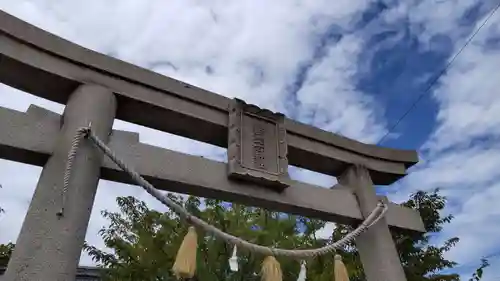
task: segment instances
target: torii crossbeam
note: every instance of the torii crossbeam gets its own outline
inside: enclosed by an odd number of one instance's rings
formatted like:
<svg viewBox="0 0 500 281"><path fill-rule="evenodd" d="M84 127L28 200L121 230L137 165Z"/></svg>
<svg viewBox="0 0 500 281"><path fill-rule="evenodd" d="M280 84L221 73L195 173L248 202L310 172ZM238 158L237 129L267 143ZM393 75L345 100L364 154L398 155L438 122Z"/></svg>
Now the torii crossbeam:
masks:
<svg viewBox="0 0 500 281"><path fill-rule="evenodd" d="M54 216L60 206L57 195L61 193L65 162L73 136L78 128L92 122L93 131L150 182L160 189L235 202L347 224L359 223L374 207L379 199L373 186L390 184L405 176L407 168L418 162L417 152L390 149L361 143L210 92L84 48L35 27L4 12L0 12L0 82L41 97L66 105L63 117L32 105L26 113L0 107L0 158L44 167L4 279L8 281L21 280L71 280L75 276L99 178L131 184L129 177L89 144L83 145L75 162L74 185L68 195L69 210L63 219ZM413 232L426 231L418 212L390 202L387 216L356 240L368 281L406 281L389 228ZM140 143L138 134L111 129L115 118L219 146L228 148L229 162L222 163ZM288 179L287 164L338 177L339 185L327 189Z"/></svg>

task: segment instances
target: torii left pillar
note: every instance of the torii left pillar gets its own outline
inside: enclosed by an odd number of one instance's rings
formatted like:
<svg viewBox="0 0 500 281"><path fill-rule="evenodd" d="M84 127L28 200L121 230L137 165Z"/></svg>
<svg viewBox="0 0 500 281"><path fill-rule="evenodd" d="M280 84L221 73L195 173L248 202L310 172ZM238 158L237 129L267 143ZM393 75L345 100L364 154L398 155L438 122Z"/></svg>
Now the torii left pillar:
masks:
<svg viewBox="0 0 500 281"><path fill-rule="evenodd" d="M61 130L53 149L53 152L43 169L17 241L16 246L3 279L7 281L62 281L75 280L78 265L99 180L103 154L88 141L82 140L74 160L69 189L66 193L66 197L63 216L56 215L62 206L63 178L68 155L73 138L80 127L88 126L91 121L92 130L98 137L107 142L111 131L116 111L116 100L114 94L104 87L93 85L81 85L70 97L64 112Z"/></svg>

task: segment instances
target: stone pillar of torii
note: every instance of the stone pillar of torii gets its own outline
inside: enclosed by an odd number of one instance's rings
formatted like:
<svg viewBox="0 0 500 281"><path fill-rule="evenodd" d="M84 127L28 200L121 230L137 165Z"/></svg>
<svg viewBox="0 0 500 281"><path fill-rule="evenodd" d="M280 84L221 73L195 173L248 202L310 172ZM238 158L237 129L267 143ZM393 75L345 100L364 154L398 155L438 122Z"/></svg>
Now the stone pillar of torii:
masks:
<svg viewBox="0 0 500 281"><path fill-rule="evenodd" d="M3 280L10 281L20 280L65 281L74 279L87 229L99 178L131 184L131 178L89 142L81 143L72 168L72 176L68 190L64 190L64 179L69 150L77 128L91 124L92 132L159 189L236 202L341 223L357 225L384 199L388 207L386 215L355 240L368 281L406 281L400 260L390 233L390 228L411 232L425 232L421 218L417 212L390 202L376 194L374 186L391 184L406 174L406 169L419 161L416 152L390 149L361 143L291 120L280 114L209 92L81 47L28 24L0 10L0 82L44 98L67 105L62 116L34 106L24 113L0 107L0 158L39 166L43 169ZM227 148L229 161L222 163L140 143L136 133L111 130L115 118ZM288 164L338 177L339 184L328 189L289 179Z"/></svg>

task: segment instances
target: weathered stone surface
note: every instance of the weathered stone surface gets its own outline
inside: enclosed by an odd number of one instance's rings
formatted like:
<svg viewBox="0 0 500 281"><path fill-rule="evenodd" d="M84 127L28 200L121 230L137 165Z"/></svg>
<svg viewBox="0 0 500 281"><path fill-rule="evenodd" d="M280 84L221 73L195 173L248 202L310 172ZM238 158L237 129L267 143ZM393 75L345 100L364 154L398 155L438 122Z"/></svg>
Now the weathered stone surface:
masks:
<svg viewBox="0 0 500 281"><path fill-rule="evenodd" d="M255 183L227 180L227 164L141 143L136 133L112 130L108 146L159 189L236 202L283 212L298 214L340 223L356 224L363 218L353 194L349 186L337 185L330 190L320 187L292 180L289 187L281 193L271 192ZM56 143L61 118L46 118L55 114L48 112L37 122L33 122L32 115L0 107L0 147L0 158L8 158L12 160L41 166L45 165ZM422 221L418 213L411 209L391 203L386 217L388 224L394 228L410 231L424 231ZM130 177L107 158L104 158L100 178L125 183L132 183ZM16 123L17 127L9 126Z"/></svg>
<svg viewBox="0 0 500 281"><path fill-rule="evenodd" d="M367 280L368 281L405 281L406 279L402 265L388 226L388 220L384 217L363 233L355 240L356 244ZM367 217L376 206L379 200L367 169L360 165L353 165L347 169L343 175L339 178L339 183L350 187L356 196L363 217ZM395 213L394 216L402 216L404 213Z"/></svg>
<svg viewBox="0 0 500 281"><path fill-rule="evenodd" d="M43 169L25 218L4 278L7 281L61 281L74 280L89 220L100 175L103 154L90 143L85 141L81 143L73 163L69 189L63 195L63 179L69 150L77 130L81 127L87 126L91 121L94 133L106 142L109 137L116 112L116 101L113 93L103 87L92 85L83 85L77 89L68 102L62 119L56 120L56 115L34 108L24 116L8 119L19 125L24 124L24 129L41 125L39 132L30 132L25 144L40 153L43 149L51 150ZM40 147L31 139L36 136L50 141L43 142ZM63 217L56 215L64 207ZM53 132L54 127L60 127L60 131ZM43 133L45 128L49 130L50 135ZM10 146L19 147L19 145L11 142ZM8 133L11 137L22 136ZM15 129L27 132L21 127ZM40 118L38 123L33 117ZM31 124L23 123L32 120Z"/></svg>
<svg viewBox="0 0 500 281"><path fill-rule="evenodd" d="M228 137L228 174L232 178L254 182L270 187L276 190L281 191L289 185L287 152L286 135L286 131L284 128L284 115L261 109L256 106L250 105L236 98L230 107Z"/></svg>
<svg viewBox="0 0 500 281"><path fill-rule="evenodd" d="M120 132L111 135L110 147L119 154L145 178L157 186L172 191L244 203L274 210L345 223L355 223L364 218L379 198L371 184L389 184L406 175L406 169L418 161L417 152L389 149L365 144L321 130L239 102L240 110L233 110L229 99L78 46L0 11L0 82L41 97L67 105L64 117L54 122L56 116L35 108L25 114L0 109L0 157L31 164L45 165L6 275L6 280L69 280L74 277L99 177L129 183L131 179L108 159L102 160L102 154L88 143L83 144L74 166L74 182L68 194L68 204L63 217L54 217L61 206L56 194L61 194L64 166L71 140L77 128L95 120L93 131L105 141L109 140L114 116L123 120L224 147L229 146L229 174L248 181L228 181L226 164L139 143L137 134ZM369 281L405 281L387 226L416 231L424 231L422 220L415 211L390 203L387 217L361 236L357 242ZM339 177L344 186L329 190L290 180L287 171L288 162L299 167ZM282 192L271 192L262 188L263 183ZM102 86L80 86L91 81ZM119 105L117 109L113 91L116 95Z"/></svg>
<svg viewBox="0 0 500 281"><path fill-rule="evenodd" d="M120 102L117 114L119 119L227 148L228 110L231 100L227 98L136 66L89 50L46 32L18 19L0 11L0 82L44 98L65 104L69 95L78 85L90 81L106 87L115 92ZM369 169L371 177L375 184L389 184L406 175L406 168L416 163L418 159L416 151L397 150L365 144L288 119L284 123L287 132L288 152L288 161L292 165L310 170L335 176L339 176L347 166L356 163L361 163Z"/></svg>

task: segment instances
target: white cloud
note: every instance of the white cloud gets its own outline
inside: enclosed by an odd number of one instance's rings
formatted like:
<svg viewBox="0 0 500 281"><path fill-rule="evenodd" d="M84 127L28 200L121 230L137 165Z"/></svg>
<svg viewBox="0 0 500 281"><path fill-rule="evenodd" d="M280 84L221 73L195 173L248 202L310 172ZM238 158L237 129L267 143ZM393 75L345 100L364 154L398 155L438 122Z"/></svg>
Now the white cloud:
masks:
<svg viewBox="0 0 500 281"><path fill-rule="evenodd" d="M297 94L297 99L300 104L300 110L299 119L310 122L325 130L339 132L345 136L366 142L375 142L386 132L383 122L375 109L379 105L372 98L357 91L353 82L354 76L357 72L357 58L360 51L362 40L354 35L346 35L338 43L329 47L324 57L310 69L303 86Z"/></svg>
<svg viewBox="0 0 500 281"><path fill-rule="evenodd" d="M324 57L312 62L319 37L334 23L340 30L351 28L353 15L365 8L369 1L249 1L179 1L140 0L68 2L18 0L0 2L2 9L79 44L230 97L236 96L270 109L286 112L287 86L294 81L300 66L313 62L297 95L297 118L362 141L373 142L386 132L385 124L375 100L356 90L352 77L359 71L357 58L364 39L353 34L345 36L335 45L325 47ZM496 77L496 66L500 64L498 51L484 49L485 36L500 35L498 23L488 26L455 63L432 96L439 105L437 128L421 151L425 158L400 185L401 189L391 197L400 201L416 189L444 186L446 194L453 200L456 219L445 230L444 236L460 236L463 240L447 257L463 263L473 262L498 244L483 243L495 238L500 230L487 222L498 220L499 213L491 209L498 200L498 189L500 148L492 143L499 138L499 125L495 113L500 109L499 81ZM435 34L446 34L460 46L470 30L457 27L457 22L474 1L421 1L414 7L403 1L399 6L384 13L383 17L388 22L407 16L420 40L427 43ZM30 175L2 182L5 188L0 189L0 205L9 212L0 218L0 243L16 237L41 168L2 161L0 165L0 179L15 172ZM99 214L102 209L116 210L115 196L132 195L139 196L155 208L164 208L135 187L101 181L87 235L88 242L103 247L97 231L105 222ZM139 132L143 142L212 158L220 158L224 150L123 122L115 122L115 128ZM0 85L0 105L24 111L31 102L60 113L63 107ZM328 187L336 183L333 178L299 170L293 172L294 178ZM318 235L329 235L335 225L329 224ZM392 27L375 24L368 27L374 29ZM91 263L87 256L83 254L82 265Z"/></svg>
<svg viewBox="0 0 500 281"><path fill-rule="evenodd" d="M435 132L429 145L431 149L436 150L448 148L455 145L465 145L478 138L498 138L500 134L500 122L497 115L500 110L500 99L498 93L500 82L494 75L496 68L500 63L500 50L487 48L484 43L487 38L500 35L498 29L500 25L498 21L486 26L484 32L479 34L473 42L463 53L441 82L441 87L436 91L434 96L442 106L438 116L439 127Z"/></svg>
<svg viewBox="0 0 500 281"><path fill-rule="evenodd" d="M83 46L133 63L230 97L236 96L270 109L286 112L286 87L294 80L300 65L310 62L315 51L317 39L333 24L341 28L349 28L352 15L364 9L368 1L336 1L332 3L326 0L302 2L294 1L240 1L236 2L216 1L160 1L156 0L144 1L131 0L117 1L102 1L92 0L85 3L19 0L0 2L0 8L20 18ZM336 88L323 94L311 87L311 94L317 95L319 99L307 101L307 106L322 110L328 121L316 120L327 129L335 130L360 139L373 139L380 128L372 117L372 102L353 90L349 77L338 72L354 71L356 51L348 48L358 48L357 38L344 38L337 48L331 48L329 54L308 78L319 77L319 70L333 64L339 66L328 73L337 79L327 84ZM4 178L11 170L28 169L25 183L7 182L0 198L0 203L9 213L0 219L8 221L9 227L1 230L0 243L15 239L18 233L39 173L41 169L1 161L0 177ZM137 188L119 184L101 181L91 217L87 238L90 243L102 247L102 241L97 236L97 232L105 222L99 214L102 209L116 210L115 196L135 195L147 201L148 205L162 209L160 205ZM224 154L224 150L123 122L117 121L113 128L139 132L141 141L185 152L219 159ZM2 86L0 90L0 105L24 111L31 102L60 113L64 107ZM333 178L324 176L311 179L308 172L299 170L293 176L328 186L335 182ZM335 110L345 111L343 117L333 110L325 111L323 99L334 95ZM90 258L83 254L81 264L91 264ZM301 90L301 99L307 99L308 91ZM334 55L343 55L342 61L335 60Z"/></svg>
<svg viewBox="0 0 500 281"><path fill-rule="evenodd" d="M325 0L307 3L284 1L241 1L229 3L225 1L169 1L167 6L164 1L145 1L125 0L116 6L114 1L87 1L84 5L71 2L55 3L48 1L26 1L2 3L3 9L37 25L89 48L100 51L205 88L231 97L237 96L274 110L284 111L282 100L285 96L284 88L293 77L300 63L310 60L314 48L313 39L319 36L333 23L345 27L351 23L350 15L364 8L369 1L337 1L333 4ZM211 70L211 75L205 72L208 66Z"/></svg>
<svg viewBox="0 0 500 281"><path fill-rule="evenodd" d="M485 184L487 184L500 176L500 172L498 168L498 160L495 156L500 154L500 147L496 146L480 147L476 146L439 154L423 163L403 180L412 190L421 189L433 189L437 187L454 190Z"/></svg>
<svg viewBox="0 0 500 281"><path fill-rule="evenodd" d="M438 35L445 35L450 38L454 43L458 40L461 45L465 41L470 32L470 22L467 23L467 19L470 21L470 17L476 13L483 13L486 11L490 11L497 2L490 0L483 1L471 0L450 0L448 1L401 1L394 7L388 10L382 15L385 21L389 23L393 23L401 19L407 19L410 24L410 28L413 33L418 34L418 38L423 45L429 47L433 36Z"/></svg>
<svg viewBox="0 0 500 281"><path fill-rule="evenodd" d="M500 187L498 183L500 179L500 149L498 145L500 122L497 116L500 111L500 96L498 92L500 81L497 77L495 67L500 64L500 50L487 47L488 38L498 38L500 34L498 16L492 18L469 46L465 49L441 80L430 96L438 103L437 124L429 139L422 147L421 154L424 158L413 170L408 177L398 184L402 189L395 194L398 199L414 189L432 189L438 187L443 187L443 194L449 198L451 205L446 212L452 212L455 218L450 225L446 226L440 239L458 236L462 241L445 257L470 266L462 273L468 277L478 264L481 257L496 252L500 247L497 239L500 229L494 222L500 219L497 205ZM427 29L420 38L424 40L430 34L445 34L456 39L455 52L464 45L464 39L471 35L457 27L457 21L473 2L445 1L441 5L447 6L456 2L460 4L448 10L439 8L417 9L413 19L425 23ZM493 259L491 267L487 269L487 276L492 276L499 263L499 259ZM484 281L492 281L497 279L486 277ZM478 21L476 28L483 22L484 18ZM444 18L442 13L449 15Z"/></svg>
<svg viewBox="0 0 500 281"><path fill-rule="evenodd" d="M2 175L0 184L4 187L0 189L0 206L5 210L5 214L0 215L0 244L9 241L14 241L18 235L25 215L37 182L38 177L41 172L41 168L27 165L23 165L8 161L1 160L0 164L1 169L0 174Z"/></svg>
<svg viewBox="0 0 500 281"><path fill-rule="evenodd" d="M500 247L496 238L500 232L500 225L497 223L500 219L500 210L496 206L500 197L500 184L496 183L488 186L466 198L461 206L462 210L456 214L450 226L446 228L443 234L446 238L455 236L459 237L461 246L452 249L445 257L456 261L462 264L478 263L480 257L492 254L499 251Z"/></svg>

